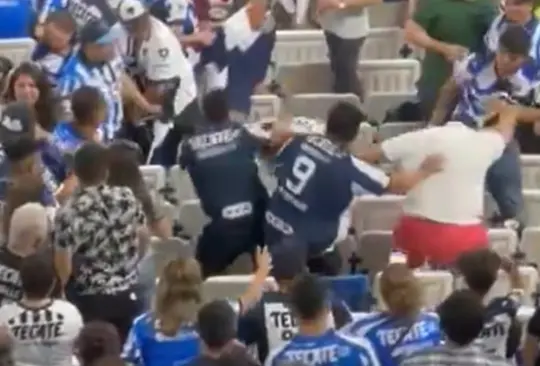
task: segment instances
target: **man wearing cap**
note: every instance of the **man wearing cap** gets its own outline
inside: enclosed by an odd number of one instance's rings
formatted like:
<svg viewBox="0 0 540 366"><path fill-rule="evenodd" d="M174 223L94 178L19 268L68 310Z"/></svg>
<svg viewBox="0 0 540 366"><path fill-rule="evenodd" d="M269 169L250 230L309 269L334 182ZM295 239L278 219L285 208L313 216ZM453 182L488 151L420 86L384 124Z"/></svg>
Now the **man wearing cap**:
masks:
<svg viewBox="0 0 540 366"><path fill-rule="evenodd" d="M124 72L124 64L122 58L117 54L114 42L118 35L102 20L90 22L83 27L79 34L81 45L79 52L66 64L59 82L59 90L64 99L66 110L70 111L69 98L72 93L83 85L95 87L100 91L107 104L107 115L101 126L102 133L106 141L113 139L123 120L123 98L132 99L142 109L149 113L159 113L160 108L150 104L139 92L132 80Z"/></svg>

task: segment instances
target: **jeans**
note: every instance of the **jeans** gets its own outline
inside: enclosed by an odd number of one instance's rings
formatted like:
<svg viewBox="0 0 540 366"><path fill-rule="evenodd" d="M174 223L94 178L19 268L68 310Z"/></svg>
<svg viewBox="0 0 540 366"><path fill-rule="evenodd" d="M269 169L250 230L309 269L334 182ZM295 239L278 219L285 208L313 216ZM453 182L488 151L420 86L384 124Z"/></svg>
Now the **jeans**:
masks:
<svg viewBox="0 0 540 366"><path fill-rule="evenodd" d="M363 93L357 73L357 67L360 51L365 39L364 37L356 39L344 39L332 33L324 31L329 53L330 66L334 77L334 85L333 89L335 93L352 93L361 97Z"/></svg>
<svg viewBox="0 0 540 366"><path fill-rule="evenodd" d="M487 189L491 194L497 204L502 220L513 218L521 218L523 207L522 180L520 166L520 153L518 145L516 141L512 141L506 147L502 155L489 169L486 176L486 181Z"/></svg>

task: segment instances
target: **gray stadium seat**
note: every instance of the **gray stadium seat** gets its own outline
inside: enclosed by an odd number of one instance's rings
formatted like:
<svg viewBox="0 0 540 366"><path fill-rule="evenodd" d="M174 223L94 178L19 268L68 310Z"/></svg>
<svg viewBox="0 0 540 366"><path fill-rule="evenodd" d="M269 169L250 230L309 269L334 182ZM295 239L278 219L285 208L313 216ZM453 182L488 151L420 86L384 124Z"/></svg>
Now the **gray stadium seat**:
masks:
<svg viewBox="0 0 540 366"><path fill-rule="evenodd" d="M421 129L426 125L422 122L388 122L380 125L377 134L377 139L381 142L387 139L409 132Z"/></svg>
<svg viewBox="0 0 540 366"><path fill-rule="evenodd" d="M523 191L524 197L525 211L527 223L527 226L540 226L540 190L525 189Z"/></svg>
<svg viewBox="0 0 540 366"><path fill-rule="evenodd" d="M373 196L367 195L355 199L352 205L352 220L356 238L359 241L363 232L373 230L391 231L402 212L401 208L404 196L393 195Z"/></svg>
<svg viewBox="0 0 540 366"><path fill-rule="evenodd" d="M16 39L4 39L0 40L0 54L5 57L11 60L15 66L25 61L29 61L34 48L37 43L31 38L18 38Z"/></svg>
<svg viewBox="0 0 540 366"><path fill-rule="evenodd" d="M522 176L523 188L528 189L540 189L540 155L521 155L521 168Z"/></svg>
<svg viewBox="0 0 540 366"><path fill-rule="evenodd" d="M524 253L526 257L525 262L534 264L540 269L540 227L527 227L523 232L521 241L520 248Z"/></svg>
<svg viewBox="0 0 540 366"><path fill-rule="evenodd" d="M194 239L201 235L202 231L204 227L208 222L208 218L203 211L200 205L200 201L196 199L186 200L181 203L179 209L179 221L183 228L185 233L191 236L190 237Z"/></svg>
<svg viewBox="0 0 540 366"><path fill-rule="evenodd" d="M251 111L249 119L250 122L257 121L267 118L275 118L279 115L280 105L280 101L278 97L274 95L255 95L251 97L252 103Z"/></svg>
<svg viewBox="0 0 540 366"><path fill-rule="evenodd" d="M393 244L392 231L378 231L366 231L361 234L357 243L357 255L361 261L360 268L367 270L370 275L373 275L385 269L389 263Z"/></svg>
<svg viewBox="0 0 540 366"><path fill-rule="evenodd" d="M169 176L169 182L170 186L174 189L174 196L177 201L179 205L184 201L198 198L194 188L190 177L187 171L183 170L179 165L176 165L171 168Z"/></svg>
<svg viewBox="0 0 540 366"><path fill-rule="evenodd" d="M357 106L360 107L360 100L355 94L349 94L316 93L312 94L297 94L292 97L291 104L291 111L294 116L303 116L320 119L324 121L326 120L330 109L338 102L348 102Z"/></svg>
<svg viewBox="0 0 540 366"><path fill-rule="evenodd" d="M500 255L510 258L516 251L518 246L518 240L516 232L514 230L502 228L498 228L494 229L489 229L488 233L489 239L489 243L491 248Z"/></svg>
<svg viewBox="0 0 540 366"><path fill-rule="evenodd" d="M236 300L245 292L252 279L252 275L230 275L228 276L217 276L208 278L203 285L203 296L206 301L210 301L216 299L224 299ZM268 286L275 286L275 281L271 276L266 279Z"/></svg>
<svg viewBox="0 0 540 366"><path fill-rule="evenodd" d="M157 165L145 165L140 167L141 172L144 180L148 188L152 193L156 193L165 187L166 181L166 173L165 169L161 166Z"/></svg>

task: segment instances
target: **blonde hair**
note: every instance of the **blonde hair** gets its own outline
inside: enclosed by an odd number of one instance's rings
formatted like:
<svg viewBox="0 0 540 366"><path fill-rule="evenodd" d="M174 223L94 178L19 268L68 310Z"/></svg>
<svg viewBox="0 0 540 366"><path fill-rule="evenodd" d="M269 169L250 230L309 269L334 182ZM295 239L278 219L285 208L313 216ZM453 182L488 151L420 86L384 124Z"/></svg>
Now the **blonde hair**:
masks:
<svg viewBox="0 0 540 366"><path fill-rule="evenodd" d="M382 297L388 308L391 313L397 316L414 316L421 308L423 293L422 295L421 287L412 270L408 268L405 264L399 263L395 263L389 265L382 273L380 280L380 289Z"/></svg>
<svg viewBox="0 0 540 366"><path fill-rule="evenodd" d="M8 239L8 247L14 249L24 249L24 251L32 252L38 249L32 245L44 244L47 239L49 232L49 218L45 207L38 203L26 203L15 210L12 215L10 221L10 225Z"/></svg>
<svg viewBox="0 0 540 366"><path fill-rule="evenodd" d="M158 281L154 303L154 315L156 322L156 329L167 336L174 336L182 324L194 323L199 309L202 303L202 297L201 290L203 279L200 267L198 263L194 258L188 259L176 259L169 262L164 268Z"/></svg>

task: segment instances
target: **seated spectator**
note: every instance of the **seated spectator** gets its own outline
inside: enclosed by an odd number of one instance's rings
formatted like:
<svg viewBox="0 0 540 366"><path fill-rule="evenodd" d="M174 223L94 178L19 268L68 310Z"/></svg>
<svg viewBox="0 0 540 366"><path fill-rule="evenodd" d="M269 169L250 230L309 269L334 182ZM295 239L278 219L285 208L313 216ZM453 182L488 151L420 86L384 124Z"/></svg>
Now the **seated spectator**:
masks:
<svg viewBox="0 0 540 366"><path fill-rule="evenodd" d="M62 76L65 67L72 55L76 25L72 17L67 10L61 10L50 13L47 18L43 27L43 34L32 55L32 60L36 62L40 66L47 76L49 81L53 87L57 86L58 81Z"/></svg>
<svg viewBox="0 0 540 366"><path fill-rule="evenodd" d="M118 332L114 326L108 323L100 321L91 321L83 326L79 334L75 343L75 350L76 356L79 362L80 366L95 366L98 361L107 358L118 358L121 352L121 343Z"/></svg>
<svg viewBox="0 0 540 366"><path fill-rule="evenodd" d="M70 157L66 160L71 160L76 149L86 141L101 141L101 134L99 128L100 124L105 118L107 106L100 92L97 88L89 86L83 86L72 93L71 98L71 108L73 120L57 124L53 133L53 140L56 146L66 155Z"/></svg>
<svg viewBox="0 0 540 366"><path fill-rule="evenodd" d="M97 143L87 142L76 151L73 161L73 169L79 183L79 188L66 204L58 209L54 221L54 233L53 238L56 268L64 287L72 275L73 299L81 311L85 321L98 320L108 321L116 326L123 341L133 321L140 311L140 305L135 292L135 286L138 281L138 262L146 248L148 237L145 217L142 207L128 187L112 187L105 184L107 178L109 165L107 148ZM72 266L72 257L78 258L77 266Z"/></svg>
<svg viewBox="0 0 540 366"><path fill-rule="evenodd" d="M278 285L278 291L264 291L261 300L244 315L240 317L239 325L238 338L248 346L256 345L260 361L264 362L269 352L280 347L294 336L298 331L297 320L293 315L289 306L289 294L294 278L307 272L305 254L302 245L293 239L286 239L288 242L281 246L279 251L272 254L272 275ZM329 326L339 329L351 320L351 315L346 305L332 296L331 301L331 309L328 320Z"/></svg>
<svg viewBox="0 0 540 366"><path fill-rule="evenodd" d="M70 364L72 360L74 343L83 325L81 315L75 306L64 300L50 298L56 281L56 276L51 258L38 254L25 258L22 265L20 275L22 284L23 296L19 302L3 305L0 309L0 317L2 325L8 328L14 343L14 358L17 363L38 366L62 366Z"/></svg>
<svg viewBox="0 0 540 366"><path fill-rule="evenodd" d="M222 273L236 258L245 253L252 255L258 245L263 245L264 213L266 209L267 192L260 180L255 160L260 144L242 125L229 120L229 110L224 90L215 90L206 95L203 101L203 106L206 122L198 127L193 137L188 138L182 146L180 164L189 173L205 214L210 218L210 222L205 226L198 243L196 256L201 265L205 277Z"/></svg>
<svg viewBox="0 0 540 366"><path fill-rule="evenodd" d="M293 282L289 294L290 305L298 323L298 334L294 335L291 339L280 347L271 351L265 363L268 366L277 366L290 361L299 361L309 365L316 363L321 366L364 366L379 365L375 351L366 339L354 339L338 333L328 325L328 316L330 309L328 302L329 294L323 281L315 275L309 274L299 275ZM340 352L341 349L347 349L347 352Z"/></svg>
<svg viewBox="0 0 540 366"><path fill-rule="evenodd" d="M372 344L382 365L389 366L397 366L404 357L419 350L439 345L441 338L438 318L436 314L421 311L423 296L420 283L415 277L413 272L404 264L390 264L382 273L380 280L380 293L389 311L371 313L366 316L354 321L343 328L342 333L357 338L367 338Z"/></svg>
<svg viewBox="0 0 540 366"><path fill-rule="evenodd" d="M439 316L441 328L445 337L445 342L440 345L422 350L405 357L400 366L431 366L454 365L458 359L460 364L471 366L508 366L512 365L504 358L487 352L477 340L483 330L484 324L485 309L479 296L471 290L457 290L448 297L439 307L437 312Z"/></svg>
<svg viewBox="0 0 540 366"><path fill-rule="evenodd" d="M199 353L199 336L195 326L197 313L202 304L202 287L203 279L198 262L194 259L177 259L168 263L163 270L158 282L153 310L142 315L134 321L124 348L123 357L127 362L134 364L173 366L178 362L187 362ZM269 272L269 254L264 250L257 256L259 267L253 278L252 282L245 293L238 300L238 306L241 312L250 308L260 297L263 285Z"/></svg>
<svg viewBox="0 0 540 366"><path fill-rule="evenodd" d="M159 192L149 192L139 167L140 158L141 153L138 146L129 141L121 140L117 140L109 145L109 164L108 185L113 186L126 187L130 188L141 204L144 211L151 235L164 239L172 237L172 226L170 221L166 218L164 204L163 200L159 200Z"/></svg>
<svg viewBox="0 0 540 366"><path fill-rule="evenodd" d="M190 366L214 366L223 365L254 366L258 365L254 358L248 353L246 347L235 340L236 335L237 317L234 310L228 302L224 300L216 300L203 306L199 311L197 317L197 329L202 342L201 350L201 354L187 364Z"/></svg>
<svg viewBox="0 0 540 366"><path fill-rule="evenodd" d="M522 303L524 291L524 285L519 273L518 267L508 259L502 258L495 252L489 249L484 249L463 254L457 261L457 268L469 289L475 292L480 298L484 299L497 280L500 268L507 273L510 280L510 292L505 296L492 299L486 306L484 328L479 336L486 350L497 355L511 359L515 356L521 339L521 326L516 318L517 312Z"/></svg>

